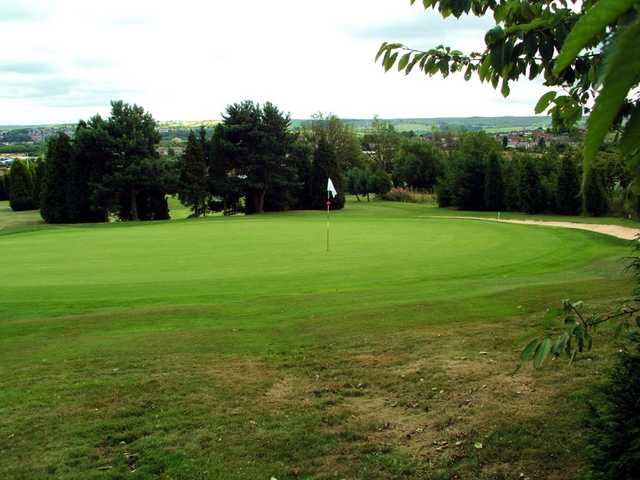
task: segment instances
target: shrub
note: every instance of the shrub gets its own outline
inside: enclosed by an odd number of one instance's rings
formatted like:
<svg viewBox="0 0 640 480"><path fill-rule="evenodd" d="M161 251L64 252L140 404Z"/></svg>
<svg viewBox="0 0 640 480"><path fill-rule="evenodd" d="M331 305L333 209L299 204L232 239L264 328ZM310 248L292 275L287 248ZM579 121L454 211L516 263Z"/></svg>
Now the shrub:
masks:
<svg viewBox="0 0 640 480"><path fill-rule="evenodd" d="M395 187L381 197L388 201L394 201L410 203L423 203L436 204L436 195L431 193L423 192L416 190L399 187Z"/></svg>
<svg viewBox="0 0 640 480"><path fill-rule="evenodd" d="M590 464L590 471L584 475L585 480L630 480L640 478L640 336L636 335L631 339L631 348L619 354L607 381L599 388L590 404L590 412L585 423L588 429L587 440L588 444L587 453Z"/></svg>
<svg viewBox="0 0 640 480"><path fill-rule="evenodd" d="M9 199L12 210L17 211L22 211L34 209L33 198L33 188L31 172L23 161L17 160L12 165L10 172L10 182L11 186Z"/></svg>

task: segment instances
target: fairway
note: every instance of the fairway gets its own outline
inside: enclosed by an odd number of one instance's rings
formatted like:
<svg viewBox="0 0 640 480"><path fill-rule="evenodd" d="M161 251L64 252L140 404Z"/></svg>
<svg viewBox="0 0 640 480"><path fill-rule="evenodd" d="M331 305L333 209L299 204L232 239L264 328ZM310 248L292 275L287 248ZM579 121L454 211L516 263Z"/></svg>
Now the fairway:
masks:
<svg viewBox="0 0 640 480"><path fill-rule="evenodd" d="M570 439L571 413L552 428L543 419L555 408L571 411L573 401L554 408L553 399L568 387L564 369L508 376L517 363L519 346L538 331L543 310L568 297L605 302L626 295L632 282L619 275L630 247L623 241L584 231L431 217L429 206L351 202L345 211L333 214L331 252L325 250L325 216L320 211L162 222L15 229L0 233L3 284L0 290L0 451L0 478L278 478L448 478L453 471L465 478L493 478L499 468L561 470L568 458L579 466L570 449L579 447L579 439ZM571 381L580 390L589 371L607 359L596 355ZM526 435L551 435L549 442L540 445Z"/></svg>

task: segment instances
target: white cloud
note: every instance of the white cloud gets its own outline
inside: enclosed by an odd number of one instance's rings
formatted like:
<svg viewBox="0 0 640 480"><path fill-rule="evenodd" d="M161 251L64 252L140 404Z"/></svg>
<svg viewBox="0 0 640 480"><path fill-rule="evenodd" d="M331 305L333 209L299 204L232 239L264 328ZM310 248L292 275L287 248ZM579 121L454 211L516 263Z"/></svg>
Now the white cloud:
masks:
<svg viewBox="0 0 640 480"><path fill-rule="evenodd" d="M396 73L385 74L372 60L381 41L399 39L427 48L434 41L466 49L482 49L485 19L441 20L437 14L393 0L327 0L320 2L293 0L180 1L114 0L107 2L71 0L4 0L0 13L3 36L20 40L0 52L0 124L72 121L108 111L108 100L114 97L141 104L159 119L193 119L218 118L227 104L245 99L270 100L300 119L318 111L331 111L343 117L417 117L487 115L530 115L543 87L527 82L514 85L512 99L505 100L496 92L475 80L429 78L418 74L409 77ZM419 32L424 21L424 36Z"/></svg>

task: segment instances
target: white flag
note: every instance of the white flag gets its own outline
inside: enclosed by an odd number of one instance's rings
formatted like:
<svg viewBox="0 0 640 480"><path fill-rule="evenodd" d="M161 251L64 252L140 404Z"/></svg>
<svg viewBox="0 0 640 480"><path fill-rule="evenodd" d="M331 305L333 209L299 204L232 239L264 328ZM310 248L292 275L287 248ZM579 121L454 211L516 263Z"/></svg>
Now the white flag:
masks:
<svg viewBox="0 0 640 480"><path fill-rule="evenodd" d="M327 185L327 193L330 199L336 196L337 196L337 192L333 183L331 179L329 177Z"/></svg>

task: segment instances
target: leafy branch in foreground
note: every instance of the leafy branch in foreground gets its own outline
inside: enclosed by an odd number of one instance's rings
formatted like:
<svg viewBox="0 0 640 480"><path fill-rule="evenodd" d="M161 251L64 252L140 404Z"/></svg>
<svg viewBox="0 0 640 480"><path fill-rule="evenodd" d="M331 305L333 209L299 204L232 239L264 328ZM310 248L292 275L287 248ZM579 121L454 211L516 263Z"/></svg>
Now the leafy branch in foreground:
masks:
<svg viewBox="0 0 640 480"><path fill-rule="evenodd" d="M562 308L549 309L544 318L544 323L548 328L544 336L533 339L523 350L521 354L521 362L531 362L536 369L541 368L545 362L550 356L554 357L567 356L571 365L578 354L592 349L594 333L599 326L606 323L616 323L616 335L620 335L623 331L627 331L634 326L640 327L640 297L635 297L613 311L605 314L590 314L586 312L583 302L572 302L568 300L563 301ZM552 326L559 320L562 325L562 333Z"/></svg>
<svg viewBox="0 0 640 480"><path fill-rule="evenodd" d="M634 246L635 255L631 257L627 269L632 275L636 283L636 287L631 298L624 302L613 310L605 313L589 313L582 302L563 301L562 307L549 309L545 315L543 322L546 330L545 334L530 341L523 350L521 354L522 363L531 362L536 369L541 368L549 356L555 357L566 356L573 362L579 353L591 350L593 343L593 336L598 327L606 324L615 325L615 333L616 337L635 328L640 328L640 238L636 238Z"/></svg>
<svg viewBox="0 0 640 480"><path fill-rule="evenodd" d="M536 113L550 112L555 127L572 128L582 117L583 113L590 113L584 152L585 179L597 152L611 128L622 129L621 152L636 178L634 191L640 191L640 97L633 93L640 80L640 44L637 40L640 33L640 0L544 0L537 2L526 2L519 0L421 0L425 10L437 9L442 17L469 15L483 16L492 11L496 25L485 34L486 49L482 52L465 53L441 45L428 50L413 49L400 43L382 43L376 58L387 72L396 65L399 70L408 74L417 69L430 76L440 73L443 77L462 71L466 81L476 74L482 82L488 82L506 97L510 94L509 83L525 76L531 80L543 76L545 85L553 89L541 97L535 108Z"/></svg>

